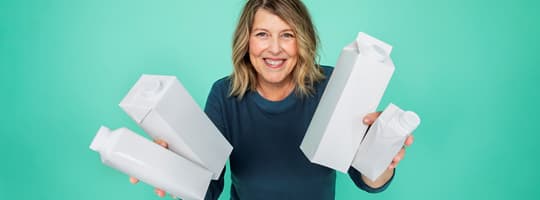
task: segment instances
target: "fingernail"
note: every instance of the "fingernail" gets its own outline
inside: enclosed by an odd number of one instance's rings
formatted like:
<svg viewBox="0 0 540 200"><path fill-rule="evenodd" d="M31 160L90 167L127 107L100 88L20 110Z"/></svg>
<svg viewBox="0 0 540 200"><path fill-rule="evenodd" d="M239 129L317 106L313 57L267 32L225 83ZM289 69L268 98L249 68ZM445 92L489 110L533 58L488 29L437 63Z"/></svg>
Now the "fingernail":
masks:
<svg viewBox="0 0 540 200"><path fill-rule="evenodd" d="M363 122L366 124L367 124L371 121L367 118L364 118Z"/></svg>
<svg viewBox="0 0 540 200"><path fill-rule="evenodd" d="M138 179L131 177L130 176L130 181L132 184L136 184L138 181Z"/></svg>
<svg viewBox="0 0 540 200"><path fill-rule="evenodd" d="M159 197L164 197L165 196L165 192L161 190L159 190L158 189L157 194Z"/></svg>

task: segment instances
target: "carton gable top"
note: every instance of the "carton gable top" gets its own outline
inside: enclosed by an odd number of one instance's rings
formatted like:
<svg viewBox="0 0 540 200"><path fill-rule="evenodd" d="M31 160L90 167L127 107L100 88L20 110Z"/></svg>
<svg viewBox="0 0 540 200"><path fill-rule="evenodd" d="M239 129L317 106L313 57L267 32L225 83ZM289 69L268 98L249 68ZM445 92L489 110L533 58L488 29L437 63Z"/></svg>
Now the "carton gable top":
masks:
<svg viewBox="0 0 540 200"><path fill-rule="evenodd" d="M143 121L146 117L159 102L161 98L166 92L167 90L176 79L177 78L173 76L151 75L143 74L120 103L119 106L132 118L139 124Z"/></svg>
<svg viewBox="0 0 540 200"><path fill-rule="evenodd" d="M380 62L385 62L390 59L390 54L392 50L392 46L386 43L368 35L362 32L359 32L355 42L354 42L359 54L371 57Z"/></svg>

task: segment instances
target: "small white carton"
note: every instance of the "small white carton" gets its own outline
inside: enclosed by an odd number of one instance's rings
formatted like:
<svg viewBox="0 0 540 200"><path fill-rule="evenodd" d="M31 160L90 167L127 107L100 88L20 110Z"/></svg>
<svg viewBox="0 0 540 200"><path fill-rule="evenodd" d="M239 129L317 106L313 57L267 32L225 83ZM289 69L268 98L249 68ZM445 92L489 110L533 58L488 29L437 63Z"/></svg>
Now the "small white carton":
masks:
<svg viewBox="0 0 540 200"><path fill-rule="evenodd" d="M411 111L406 111L402 110L391 102L374 123L367 133L359 148L352 165L356 169L369 179L375 181L388 167L392 161L392 160L402 148L406 139L416 128L420 123L420 119L417 114Z"/></svg>
<svg viewBox="0 0 540 200"><path fill-rule="evenodd" d="M310 161L346 173L350 167L367 127L362 120L367 114L375 111L381 99L394 71L394 65L390 57L391 46L364 33L360 32L355 40L343 49L330 79L300 147Z"/></svg>
<svg viewBox="0 0 540 200"><path fill-rule="evenodd" d="M99 153L103 164L109 166L155 187L162 189L175 196L188 200L200 200L204 199L211 180L212 173L207 170L143 137L126 128L121 128L113 131L106 127L102 126L97 133L90 146L91 149Z"/></svg>
<svg viewBox="0 0 540 200"><path fill-rule="evenodd" d="M170 150L187 159L207 169L213 173L213 180L218 179L232 150L232 147L189 94L175 76L149 75L143 74L131 89L119 105L140 127L154 139L160 139L166 141Z"/></svg>

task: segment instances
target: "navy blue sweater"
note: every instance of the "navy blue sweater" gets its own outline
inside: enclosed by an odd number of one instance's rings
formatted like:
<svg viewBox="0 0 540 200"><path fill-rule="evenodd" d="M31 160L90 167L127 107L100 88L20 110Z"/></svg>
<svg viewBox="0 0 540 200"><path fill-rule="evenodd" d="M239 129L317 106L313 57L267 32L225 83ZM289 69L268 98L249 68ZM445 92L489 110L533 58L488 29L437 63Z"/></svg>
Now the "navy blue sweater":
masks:
<svg viewBox="0 0 540 200"><path fill-rule="evenodd" d="M215 82L211 90L206 103L205 111L208 116L234 148L229 159L232 180L231 193L231 199L235 200L298 199L321 200L334 200L335 192L336 172L329 168L311 163L304 155L299 147L325 88L333 69L329 67L322 67L326 78L315 85L315 94L308 97L299 97L293 92L287 97L279 102L267 100L254 91L248 91L240 101L235 97L229 96L230 86L230 80L227 76ZM381 192L388 186L389 182L380 188L371 188L363 182L358 171L351 168L349 174L354 183L361 189L370 192ZM217 200L223 189L223 173L219 180L211 182L206 196L207 200Z"/></svg>

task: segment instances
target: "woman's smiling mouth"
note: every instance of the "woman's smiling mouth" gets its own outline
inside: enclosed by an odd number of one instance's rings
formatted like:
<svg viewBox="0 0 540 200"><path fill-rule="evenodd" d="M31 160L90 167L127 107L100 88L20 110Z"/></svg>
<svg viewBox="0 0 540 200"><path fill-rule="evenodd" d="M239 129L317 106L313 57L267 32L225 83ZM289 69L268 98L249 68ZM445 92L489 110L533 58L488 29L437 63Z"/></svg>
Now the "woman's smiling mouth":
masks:
<svg viewBox="0 0 540 200"><path fill-rule="evenodd" d="M287 59L275 58L263 58L264 62L266 65L267 66L271 68L278 68L282 67L286 60Z"/></svg>

